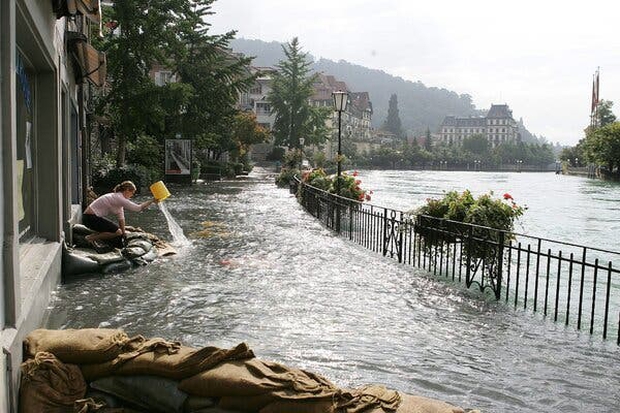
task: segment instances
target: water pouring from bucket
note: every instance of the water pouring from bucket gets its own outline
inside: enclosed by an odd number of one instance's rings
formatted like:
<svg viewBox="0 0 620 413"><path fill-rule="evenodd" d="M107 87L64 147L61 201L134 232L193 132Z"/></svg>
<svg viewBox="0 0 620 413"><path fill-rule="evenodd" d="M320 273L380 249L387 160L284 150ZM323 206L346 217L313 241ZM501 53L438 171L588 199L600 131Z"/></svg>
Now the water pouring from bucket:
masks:
<svg viewBox="0 0 620 413"><path fill-rule="evenodd" d="M150 189L154 197L158 202L158 206L166 218L169 230L173 238L173 244L178 245L190 245L191 243L185 236L181 227L171 215L163 201L170 197L171 195L163 181L158 181L151 185Z"/></svg>

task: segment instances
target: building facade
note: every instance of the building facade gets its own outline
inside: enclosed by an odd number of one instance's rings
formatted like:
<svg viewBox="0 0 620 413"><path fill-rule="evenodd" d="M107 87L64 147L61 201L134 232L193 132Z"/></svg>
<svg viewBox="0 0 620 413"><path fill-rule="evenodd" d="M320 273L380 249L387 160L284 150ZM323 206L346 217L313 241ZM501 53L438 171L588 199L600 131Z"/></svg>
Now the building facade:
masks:
<svg viewBox="0 0 620 413"><path fill-rule="evenodd" d="M271 67L252 67L252 73L258 73L257 79L251 89L240 94L238 106L241 110L253 112L256 116L257 123L266 129L271 130L275 121L275 115L271 110L271 106L268 100L268 96L271 91L272 74L277 70ZM273 149L273 141L264 143L252 145L251 150L251 156L254 161L264 161Z"/></svg>
<svg viewBox="0 0 620 413"><path fill-rule="evenodd" d="M443 121L440 127L440 141L446 145L462 145L464 139L477 135L485 137L491 147L495 147L503 143L510 142L516 142L520 140L517 123L513 118L512 112L506 104L501 105L492 105L489 111L485 117L472 117L462 118L451 116L446 116Z"/></svg>
<svg viewBox="0 0 620 413"><path fill-rule="evenodd" d="M371 124L373 111L372 104L368 92L351 92L345 82L337 80L334 76L322 74L318 75L314 85L314 93L311 99L313 105L333 108L333 101L332 92L337 91L345 91L349 93L347 108L341 115L341 139L346 139L352 142L358 151L366 151L372 139L372 129ZM337 156L338 134L338 113L334 111L331 118L327 120L327 125L332 131L331 138L327 143L325 147L325 152L329 159L333 159Z"/></svg>
<svg viewBox="0 0 620 413"><path fill-rule="evenodd" d="M99 13L97 0L1 0L0 5L0 138L2 142L0 157L0 182L2 193L0 232L2 239L0 254L0 336L3 351L0 357L0 412L16 412L23 338L31 331L42 326L51 293L61 281L62 246L65 239L70 237L71 222L79 215L87 181L84 165L86 122L85 102L91 85L101 86L105 79L105 56L91 47L87 40L90 27L98 27Z"/></svg>

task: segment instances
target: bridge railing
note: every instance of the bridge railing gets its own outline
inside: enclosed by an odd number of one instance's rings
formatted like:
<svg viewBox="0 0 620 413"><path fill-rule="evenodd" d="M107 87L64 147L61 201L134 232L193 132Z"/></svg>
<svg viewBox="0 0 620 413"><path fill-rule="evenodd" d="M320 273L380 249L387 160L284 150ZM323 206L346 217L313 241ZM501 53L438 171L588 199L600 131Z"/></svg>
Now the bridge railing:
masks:
<svg viewBox="0 0 620 413"><path fill-rule="evenodd" d="M397 260L401 263L424 269L434 274L461 282L509 305L538 313L555 321L606 339L615 339L620 346L620 253L613 251L515 233L427 216L410 214L405 212L350 200L301 183L297 193L300 204L327 227L372 251Z"/></svg>

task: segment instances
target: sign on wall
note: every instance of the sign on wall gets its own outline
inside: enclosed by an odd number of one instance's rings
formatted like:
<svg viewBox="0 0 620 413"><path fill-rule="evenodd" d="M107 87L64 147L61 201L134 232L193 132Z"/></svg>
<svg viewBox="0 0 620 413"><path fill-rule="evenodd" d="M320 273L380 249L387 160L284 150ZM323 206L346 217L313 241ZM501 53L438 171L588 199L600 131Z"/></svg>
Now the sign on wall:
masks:
<svg viewBox="0 0 620 413"><path fill-rule="evenodd" d="M190 175L191 171L192 143L190 139L166 139L165 144L165 175Z"/></svg>

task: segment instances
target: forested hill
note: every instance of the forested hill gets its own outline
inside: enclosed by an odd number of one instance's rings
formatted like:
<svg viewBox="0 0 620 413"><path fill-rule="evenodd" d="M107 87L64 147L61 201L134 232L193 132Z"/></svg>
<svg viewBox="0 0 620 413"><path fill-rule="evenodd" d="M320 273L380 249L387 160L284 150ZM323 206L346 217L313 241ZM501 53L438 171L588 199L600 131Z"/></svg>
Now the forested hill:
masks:
<svg viewBox="0 0 620 413"><path fill-rule="evenodd" d="M428 127L433 132L437 132L440 124L446 115L462 116L477 115L484 115L489 108L483 108L476 110L469 95L462 95L446 89L426 86L420 82L413 82L391 75L380 70L371 69L344 61L335 62L331 60L323 59L316 60L309 51L301 49L313 60L313 67L315 71L335 76L339 80L346 82L350 89L355 92L368 92L373 105L373 126L379 128L385 120L387 115L388 104L391 94L397 94L399 114L404 129L410 134L423 134ZM265 42L260 40L234 39L230 45L234 51L255 57L253 66L274 66L279 62L285 59L281 44L277 42Z"/></svg>

